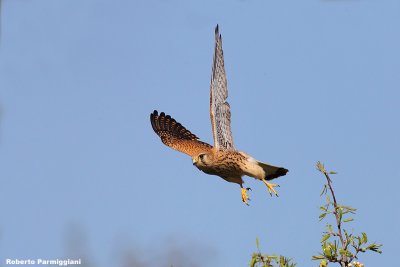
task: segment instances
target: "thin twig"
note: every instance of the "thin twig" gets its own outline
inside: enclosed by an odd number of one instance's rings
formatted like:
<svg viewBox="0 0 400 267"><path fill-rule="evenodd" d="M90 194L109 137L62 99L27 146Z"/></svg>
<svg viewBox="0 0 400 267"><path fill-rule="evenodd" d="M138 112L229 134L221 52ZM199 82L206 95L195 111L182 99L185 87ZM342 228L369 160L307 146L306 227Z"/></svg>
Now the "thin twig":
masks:
<svg viewBox="0 0 400 267"><path fill-rule="evenodd" d="M332 185L332 181L329 176L328 172L327 172L324 167L320 162L318 168L323 174L324 174L327 180L327 184L331 193L333 200L334 210L334 214L336 219L338 232L337 231L337 236L339 236L343 248L347 248L347 240L343 238L343 236L341 226L341 218L340 218L338 210L341 208L338 206L334 192ZM348 266L349 261L348 263L347 255L343 254L341 259L338 260L338 262L343 263L341 262L345 263L345 266Z"/></svg>

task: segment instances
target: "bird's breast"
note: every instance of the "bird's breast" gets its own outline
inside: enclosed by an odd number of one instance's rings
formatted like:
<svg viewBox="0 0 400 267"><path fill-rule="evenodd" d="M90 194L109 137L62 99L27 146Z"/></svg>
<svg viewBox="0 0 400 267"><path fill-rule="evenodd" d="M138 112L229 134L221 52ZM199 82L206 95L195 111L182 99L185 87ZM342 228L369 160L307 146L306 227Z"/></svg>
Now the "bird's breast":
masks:
<svg viewBox="0 0 400 267"><path fill-rule="evenodd" d="M221 152L216 154L212 161L211 161L206 164L199 164L195 166L200 169L200 170L208 174L222 176L220 177L241 176L244 174L242 168L245 158L238 153L228 151L230 152Z"/></svg>

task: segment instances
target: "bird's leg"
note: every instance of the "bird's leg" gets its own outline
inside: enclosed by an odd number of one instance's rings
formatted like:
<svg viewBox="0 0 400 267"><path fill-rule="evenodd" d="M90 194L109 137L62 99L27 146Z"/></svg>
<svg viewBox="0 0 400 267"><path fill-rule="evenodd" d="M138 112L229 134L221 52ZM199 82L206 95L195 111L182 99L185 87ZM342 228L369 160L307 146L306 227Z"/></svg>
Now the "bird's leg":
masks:
<svg viewBox="0 0 400 267"><path fill-rule="evenodd" d="M279 187L279 185L275 184L269 183L264 179L261 180L264 182L268 189L268 191L272 197L272 193L276 195L277 197L278 195L276 191L274 188L275 187Z"/></svg>
<svg viewBox="0 0 400 267"><path fill-rule="evenodd" d="M250 188L243 188L243 186L244 185L240 184L241 190L242 201L247 205L249 205L247 201L247 200L251 200L250 199L247 194L247 191L252 189Z"/></svg>

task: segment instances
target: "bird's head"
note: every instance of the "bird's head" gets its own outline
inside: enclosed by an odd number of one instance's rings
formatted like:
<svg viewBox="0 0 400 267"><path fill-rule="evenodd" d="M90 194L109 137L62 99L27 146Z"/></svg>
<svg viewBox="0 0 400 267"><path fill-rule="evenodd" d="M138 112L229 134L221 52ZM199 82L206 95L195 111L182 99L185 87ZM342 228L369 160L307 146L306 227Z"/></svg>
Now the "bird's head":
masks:
<svg viewBox="0 0 400 267"><path fill-rule="evenodd" d="M210 155L209 155L205 153L201 153L197 155L192 157L193 166L194 164L197 167L204 167L210 165L211 161Z"/></svg>

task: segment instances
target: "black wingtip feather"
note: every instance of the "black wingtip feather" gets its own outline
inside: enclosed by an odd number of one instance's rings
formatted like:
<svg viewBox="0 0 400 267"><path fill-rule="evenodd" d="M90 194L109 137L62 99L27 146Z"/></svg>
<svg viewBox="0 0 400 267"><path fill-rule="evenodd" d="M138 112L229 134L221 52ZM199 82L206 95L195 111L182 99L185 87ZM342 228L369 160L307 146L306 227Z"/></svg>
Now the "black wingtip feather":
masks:
<svg viewBox="0 0 400 267"><path fill-rule="evenodd" d="M166 132L175 136L185 139L192 140L197 140L198 138L197 136L192 133L174 119L169 115L167 115L163 112L162 111L159 115L157 110L154 110L150 115L150 119L152 127L156 134L160 136Z"/></svg>
<svg viewBox="0 0 400 267"><path fill-rule="evenodd" d="M156 131L155 117L159 116L158 115L158 113L155 109L153 112L153 113L150 114L150 120L153 130Z"/></svg>

